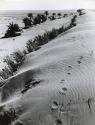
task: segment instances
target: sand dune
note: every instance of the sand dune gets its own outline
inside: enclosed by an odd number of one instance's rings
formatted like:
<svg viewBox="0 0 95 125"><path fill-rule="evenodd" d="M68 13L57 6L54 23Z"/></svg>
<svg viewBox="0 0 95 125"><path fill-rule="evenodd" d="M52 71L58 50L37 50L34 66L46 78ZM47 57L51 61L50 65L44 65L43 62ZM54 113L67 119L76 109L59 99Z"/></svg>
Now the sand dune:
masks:
<svg viewBox="0 0 95 125"><path fill-rule="evenodd" d="M28 54L24 63L20 68L16 74L16 75L11 78L7 81L5 86L1 90L2 97L0 101L3 101L1 105L5 104L10 107L14 108L19 117L18 118L22 123L24 125L94 125L95 123L95 66L95 51L94 53L95 47L95 13L91 11L87 11L87 14L82 16L78 19L78 25L65 33L62 34L52 41L45 45L39 50L32 53ZM25 88L26 84L30 85ZM17 125L14 122L13 125Z"/></svg>

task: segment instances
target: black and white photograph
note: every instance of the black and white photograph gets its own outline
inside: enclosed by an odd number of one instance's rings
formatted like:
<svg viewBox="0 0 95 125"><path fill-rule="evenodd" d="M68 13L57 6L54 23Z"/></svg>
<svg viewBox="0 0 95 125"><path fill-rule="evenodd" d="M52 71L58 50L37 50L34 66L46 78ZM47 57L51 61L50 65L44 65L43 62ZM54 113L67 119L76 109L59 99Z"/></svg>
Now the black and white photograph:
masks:
<svg viewBox="0 0 95 125"><path fill-rule="evenodd" d="M95 0L0 0L0 125L95 125Z"/></svg>

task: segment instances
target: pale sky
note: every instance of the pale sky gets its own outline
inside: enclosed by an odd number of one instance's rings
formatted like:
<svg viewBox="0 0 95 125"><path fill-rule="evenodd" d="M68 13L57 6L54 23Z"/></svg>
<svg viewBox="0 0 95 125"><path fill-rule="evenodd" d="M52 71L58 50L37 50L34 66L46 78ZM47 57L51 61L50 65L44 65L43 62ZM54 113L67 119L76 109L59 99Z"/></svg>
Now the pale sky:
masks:
<svg viewBox="0 0 95 125"><path fill-rule="evenodd" d="M48 9L48 10L52 9L52 10L56 9L60 10L58 9L71 9L82 8L91 9L95 9L95 0L0 0L0 10L36 10L34 9L39 10L43 10L44 8L44 10Z"/></svg>

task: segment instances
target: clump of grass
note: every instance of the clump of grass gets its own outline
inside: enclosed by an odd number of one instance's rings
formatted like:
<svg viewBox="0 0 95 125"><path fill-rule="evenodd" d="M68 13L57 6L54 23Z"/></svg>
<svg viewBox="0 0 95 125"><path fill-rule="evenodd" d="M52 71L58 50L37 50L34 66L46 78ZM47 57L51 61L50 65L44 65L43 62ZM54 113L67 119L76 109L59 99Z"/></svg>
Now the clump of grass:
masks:
<svg viewBox="0 0 95 125"><path fill-rule="evenodd" d="M3 38L6 38L13 37L21 35L20 30L21 32L20 26L19 28L18 24L14 24L13 22L8 25L8 29L7 29L5 34Z"/></svg>
<svg viewBox="0 0 95 125"><path fill-rule="evenodd" d="M17 116L15 110L12 108L7 109L9 110L4 109L4 107L3 107L0 112L0 125L10 125L13 121L17 119Z"/></svg>
<svg viewBox="0 0 95 125"><path fill-rule="evenodd" d="M28 52L32 52L38 50L40 47L37 45L36 40L32 41L33 40L28 40L28 43L27 41L26 45Z"/></svg>
<svg viewBox="0 0 95 125"><path fill-rule="evenodd" d="M22 52L18 50L19 51L17 51L13 53L13 57L16 62L18 66L21 65L24 59L24 53L22 53Z"/></svg>
<svg viewBox="0 0 95 125"><path fill-rule="evenodd" d="M13 72L17 71L17 69L22 63L24 59L24 57L25 55L21 52L19 50L15 52L10 56L6 56L4 59L4 62L7 63L8 66L12 73Z"/></svg>
<svg viewBox="0 0 95 125"><path fill-rule="evenodd" d="M43 42L44 40L43 34L42 36L40 35L39 35L35 37L34 41L36 41L37 45L40 46L44 44Z"/></svg>
<svg viewBox="0 0 95 125"><path fill-rule="evenodd" d="M76 21L77 15L74 15L72 19L71 20L71 24L70 25L71 27L76 26Z"/></svg>
<svg viewBox="0 0 95 125"><path fill-rule="evenodd" d="M85 13L84 9L78 9L77 11L79 14L79 16L86 14Z"/></svg>
<svg viewBox="0 0 95 125"><path fill-rule="evenodd" d="M63 32L64 32L73 27L74 26L76 26L76 16L77 18L76 14L71 20L71 21L70 25L64 28L64 26L61 27L57 29L53 29L50 31L46 31L43 35L39 35L34 38L34 40L28 40L27 44L26 45L28 52L32 52L37 50L41 47L40 46L45 44L49 42L48 41L52 40L53 39Z"/></svg>
<svg viewBox="0 0 95 125"><path fill-rule="evenodd" d="M64 14L63 17L64 18L68 16L67 14Z"/></svg>
<svg viewBox="0 0 95 125"><path fill-rule="evenodd" d="M24 29L26 29L30 27L31 27L31 20L27 17L23 19L23 22L25 26Z"/></svg>
<svg viewBox="0 0 95 125"><path fill-rule="evenodd" d="M59 34L63 32L64 32L64 27L63 26L58 29Z"/></svg>
<svg viewBox="0 0 95 125"><path fill-rule="evenodd" d="M59 19L61 18L61 13L59 13L57 14Z"/></svg>
<svg viewBox="0 0 95 125"><path fill-rule="evenodd" d="M3 62L7 64L6 67L3 68L0 72L0 86L2 86L3 82L3 80L8 78L13 75L13 73L17 71L18 67L22 64L25 58L26 53L27 54L26 50L22 51L22 52L18 50L17 51L10 55L11 56L6 56L3 61Z"/></svg>
<svg viewBox="0 0 95 125"><path fill-rule="evenodd" d="M2 79L6 79L10 76L13 75L14 72L17 71L18 68L22 63L26 54L37 50L42 46L40 45L43 45L47 43L51 40L58 36L60 33L64 32L69 29L73 27L74 25L75 27L76 21L76 14L71 20L70 26L69 24L67 27L65 27L63 26L57 29L53 29L50 31L46 31L43 35L39 35L34 38L34 40L28 40L26 44L26 49L28 50L25 50L21 52L22 51L17 51L12 54L11 56L7 56L4 58L4 62L7 63L8 67L7 69L7 67L3 69L2 70L0 73L1 79L4 78Z"/></svg>
<svg viewBox="0 0 95 125"><path fill-rule="evenodd" d="M45 22L47 19L48 13L49 15L48 11L46 11L42 14L38 14L34 17L32 13L28 13L27 17L23 18L23 22L25 26L23 27L26 29L34 25L35 25Z"/></svg>
<svg viewBox="0 0 95 125"><path fill-rule="evenodd" d="M47 16L44 15L46 14L36 14L38 15L34 18L33 25L35 25L45 22L47 20Z"/></svg>
<svg viewBox="0 0 95 125"><path fill-rule="evenodd" d="M4 59L4 62L6 62L8 66L11 70L13 72L17 71L17 65L15 61L16 60L13 60L10 56L6 56Z"/></svg>
<svg viewBox="0 0 95 125"><path fill-rule="evenodd" d="M49 39L52 40L53 39L59 34L57 29L52 29L51 33L50 31L49 34Z"/></svg>
<svg viewBox="0 0 95 125"><path fill-rule="evenodd" d="M13 75L13 73L10 69L9 67L5 67L1 70L3 71L0 71L0 77L4 78L2 79L7 79L8 77Z"/></svg>

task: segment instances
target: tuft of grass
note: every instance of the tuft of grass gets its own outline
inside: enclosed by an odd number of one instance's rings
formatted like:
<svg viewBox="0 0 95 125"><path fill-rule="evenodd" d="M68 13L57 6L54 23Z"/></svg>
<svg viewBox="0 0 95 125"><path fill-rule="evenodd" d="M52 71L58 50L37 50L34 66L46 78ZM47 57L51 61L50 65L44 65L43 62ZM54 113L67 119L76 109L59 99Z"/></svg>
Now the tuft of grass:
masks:
<svg viewBox="0 0 95 125"><path fill-rule="evenodd" d="M5 67L1 70L3 71L0 71L0 75L1 79L7 79L8 77L13 75L12 69L11 71L9 67ZM1 82L0 85L1 87Z"/></svg>
<svg viewBox="0 0 95 125"><path fill-rule="evenodd" d="M13 53L13 57L16 62L18 66L23 62L24 58L24 54L20 51L19 50Z"/></svg>
<svg viewBox="0 0 95 125"><path fill-rule="evenodd" d="M28 52L32 52L38 50L40 47L37 45L36 40L32 41L33 40L28 40L28 43L27 41L26 45Z"/></svg>
<svg viewBox="0 0 95 125"><path fill-rule="evenodd" d="M85 10L83 9L78 9L77 12L79 13L79 17L80 16L85 14Z"/></svg>
<svg viewBox="0 0 95 125"><path fill-rule="evenodd" d="M55 36L56 38L58 34L59 34L57 29L52 29L51 33L50 31L49 34L49 39L51 40L55 38Z"/></svg>
<svg viewBox="0 0 95 125"><path fill-rule="evenodd" d="M31 20L27 17L25 18L23 18L23 22L25 26L24 29L26 29L30 27L31 27Z"/></svg>
<svg viewBox="0 0 95 125"><path fill-rule="evenodd" d="M4 59L4 62L6 62L8 66L11 70L13 72L17 71L17 67L16 63L10 56L6 56Z"/></svg>
<svg viewBox="0 0 95 125"><path fill-rule="evenodd" d="M0 112L0 125L10 125L13 121L17 119L17 116L15 110L16 109L10 108L7 110L3 109L5 108L3 107Z"/></svg>
<svg viewBox="0 0 95 125"><path fill-rule="evenodd" d="M17 69L22 63L24 59L24 57L25 55L21 52L19 50L15 52L10 56L6 56L4 59L4 62L7 63L7 64L9 68L12 73L16 71L17 71Z"/></svg>
<svg viewBox="0 0 95 125"><path fill-rule="evenodd" d="M53 29L50 31L46 31L43 35L39 35L34 38L34 40L28 40L27 44L26 45L28 52L32 52L38 50L40 47L41 46L47 43L49 43L47 42L53 39L63 32L64 32L73 27L74 26L76 26L76 16L77 18L76 14L71 20L71 21L70 25L64 28L64 26L63 26L58 29Z"/></svg>
<svg viewBox="0 0 95 125"><path fill-rule="evenodd" d="M8 25L8 29L7 29L5 34L3 38L15 37L21 35L20 30L21 32L20 26L19 28L18 24L13 24L13 22Z"/></svg>

